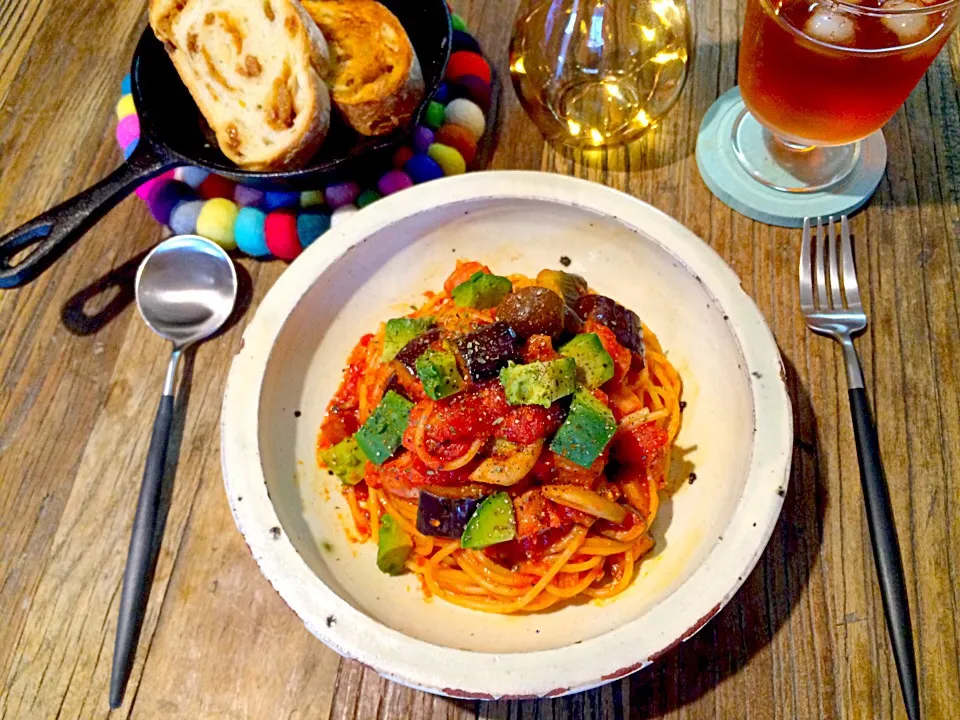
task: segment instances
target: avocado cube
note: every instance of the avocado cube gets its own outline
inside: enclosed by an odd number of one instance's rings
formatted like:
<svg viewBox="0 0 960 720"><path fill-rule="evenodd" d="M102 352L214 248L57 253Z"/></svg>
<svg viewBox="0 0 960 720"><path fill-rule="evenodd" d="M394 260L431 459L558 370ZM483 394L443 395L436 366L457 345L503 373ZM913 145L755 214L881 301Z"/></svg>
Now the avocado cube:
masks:
<svg viewBox="0 0 960 720"><path fill-rule="evenodd" d="M586 389L580 388L574 396L567 418L556 433L550 445L550 450L585 468L589 468L600 455L613 437L618 426L613 414L607 406Z"/></svg>
<svg viewBox="0 0 960 720"><path fill-rule="evenodd" d="M501 491L485 499L470 518L465 527L461 539L461 548L480 549L495 544L512 540L516 535L516 523L513 502L507 493Z"/></svg>
<svg viewBox="0 0 960 720"><path fill-rule="evenodd" d="M416 361L415 365L418 376L422 382L427 396L435 401L455 394L464 388L464 381L459 371L455 355L451 352L443 350L427 350Z"/></svg>
<svg viewBox="0 0 960 720"><path fill-rule="evenodd" d="M507 402L512 405L537 405L548 407L557 400L573 393L576 388L576 361L572 358L562 358L545 362L537 362L521 365L510 364L500 372L500 379L503 386Z"/></svg>
<svg viewBox="0 0 960 720"><path fill-rule="evenodd" d="M413 403L392 390L387 392L377 407L354 436L359 447L370 461L379 466L392 456L401 443L402 437L409 422L409 416Z"/></svg>
<svg viewBox="0 0 960 720"><path fill-rule="evenodd" d="M577 335L559 349L560 354L575 359L577 366L577 380L586 387L592 389L599 387L614 376L614 361L603 345L597 333L585 333Z"/></svg>
<svg viewBox="0 0 960 720"><path fill-rule="evenodd" d="M354 437L348 437L335 445L320 452L320 457L325 466L337 476L345 485L357 485L364 477L367 459Z"/></svg>
<svg viewBox="0 0 960 720"><path fill-rule="evenodd" d="M404 572L406 560L411 552L413 545L411 537L396 521L390 514L384 514L381 519L378 533L377 566L383 572L390 575L398 575Z"/></svg>
<svg viewBox="0 0 960 720"><path fill-rule="evenodd" d="M467 307L479 309L487 309L497 306L504 297L512 291L512 282L507 278L477 271L469 279L455 287L452 292L454 303L459 307Z"/></svg>
<svg viewBox="0 0 960 720"><path fill-rule="evenodd" d="M381 362L389 362L412 340L419 336L434 324L434 317L412 318L402 317L388 320L386 324L383 349L381 357Z"/></svg>

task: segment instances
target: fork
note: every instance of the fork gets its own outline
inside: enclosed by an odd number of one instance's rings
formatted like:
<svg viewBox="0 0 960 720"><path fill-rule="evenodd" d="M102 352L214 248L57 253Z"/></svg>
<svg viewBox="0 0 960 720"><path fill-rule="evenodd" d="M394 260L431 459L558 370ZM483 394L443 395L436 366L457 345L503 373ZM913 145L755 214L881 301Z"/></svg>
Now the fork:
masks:
<svg viewBox="0 0 960 720"><path fill-rule="evenodd" d="M816 333L830 337L840 343L844 357L859 466L868 523L881 594L903 697L909 720L920 720L920 708L918 684L910 614L900 551L888 489L882 464L877 435L867 399L860 362L852 341L853 336L866 329L867 321L859 293L847 215L841 215L841 238L837 238L833 216L827 222L826 240L821 217L816 219L816 237L811 236L811 217L804 220L799 272L801 310L810 329Z"/></svg>

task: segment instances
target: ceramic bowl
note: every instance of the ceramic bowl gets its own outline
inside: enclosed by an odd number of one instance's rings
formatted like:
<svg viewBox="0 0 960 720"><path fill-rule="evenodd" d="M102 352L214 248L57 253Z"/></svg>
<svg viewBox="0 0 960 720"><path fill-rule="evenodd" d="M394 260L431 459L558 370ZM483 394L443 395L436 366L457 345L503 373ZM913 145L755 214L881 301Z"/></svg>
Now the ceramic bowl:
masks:
<svg viewBox="0 0 960 720"><path fill-rule="evenodd" d="M383 199L317 240L280 278L257 310L231 368L222 412L222 460L227 494L234 517L263 573L311 632L342 655L359 660L392 680L434 693L474 698L555 696L589 688L639 670L696 633L732 597L759 559L779 515L788 478L792 441L792 417L777 346L759 311L721 258L683 226L652 207L607 187L571 178L532 172L487 172L435 181ZM462 609L438 599L425 600L414 577L382 575L375 566L375 545L349 543L344 528L350 517L334 478L317 468L314 455L317 431L327 403L339 383L345 358L361 335L422 300L422 291L439 288L459 257L480 260L501 274L561 267L561 257L594 288L636 311L657 335L683 379L686 409L670 473L679 490L663 501L652 532L657 542L628 591L606 602L584 602L537 614L503 616Z"/></svg>

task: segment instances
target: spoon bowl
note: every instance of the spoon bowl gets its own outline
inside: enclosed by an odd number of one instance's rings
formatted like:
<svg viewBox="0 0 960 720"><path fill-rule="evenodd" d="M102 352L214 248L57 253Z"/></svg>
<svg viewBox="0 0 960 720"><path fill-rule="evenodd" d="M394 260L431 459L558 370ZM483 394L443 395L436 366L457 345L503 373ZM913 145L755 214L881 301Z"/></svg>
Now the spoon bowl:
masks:
<svg viewBox="0 0 960 720"><path fill-rule="evenodd" d="M228 318L234 306L237 293L237 276L232 262L224 250L211 241L196 235L184 235L171 238L161 243L148 254L137 271L135 290L137 306L144 320L151 329L174 344L175 349L181 349L216 332Z"/></svg>

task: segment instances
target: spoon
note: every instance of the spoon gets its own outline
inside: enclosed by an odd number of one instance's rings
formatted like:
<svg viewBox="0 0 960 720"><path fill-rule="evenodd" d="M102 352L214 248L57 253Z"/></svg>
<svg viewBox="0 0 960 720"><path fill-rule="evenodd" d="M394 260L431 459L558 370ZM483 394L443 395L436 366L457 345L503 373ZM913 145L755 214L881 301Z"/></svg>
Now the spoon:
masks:
<svg viewBox="0 0 960 720"><path fill-rule="evenodd" d="M136 276L135 291L137 306L146 324L160 336L173 342L162 395L155 419L134 521L122 588L110 686L110 707L120 707L131 670L148 598L160 492L173 413L173 399L176 370L181 354L191 345L210 336L222 326L232 311L237 296L237 276L232 262L224 250L214 243L196 235L183 235L170 238L156 246L141 263Z"/></svg>

